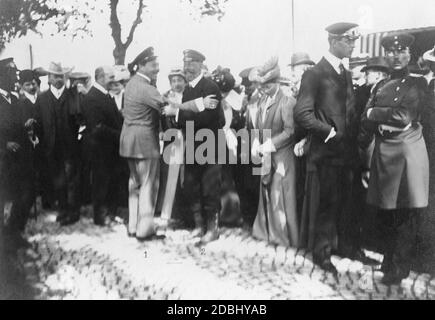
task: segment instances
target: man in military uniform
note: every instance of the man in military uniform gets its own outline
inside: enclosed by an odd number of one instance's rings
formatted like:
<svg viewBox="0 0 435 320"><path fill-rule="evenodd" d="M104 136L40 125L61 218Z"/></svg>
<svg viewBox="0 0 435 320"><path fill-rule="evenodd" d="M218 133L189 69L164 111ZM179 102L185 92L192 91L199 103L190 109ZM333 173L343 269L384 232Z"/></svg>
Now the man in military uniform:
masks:
<svg viewBox="0 0 435 320"><path fill-rule="evenodd" d="M206 233L201 239L201 243L205 243L216 240L219 236L218 227L218 219L220 208L221 176L221 165L217 163L218 155L216 151L213 161L207 161L203 164L199 163L198 159L194 159L193 163L186 162L185 171L184 186L188 192L186 194L192 212L194 216L196 232L199 236L204 234L204 227L203 220L206 219L207 223ZM179 109L176 116L177 123L185 130L188 124L193 124L195 133L203 128L212 130L215 138L215 145L218 146L218 130L224 126L224 118L223 111L220 104L221 94L217 84L210 79L203 76L202 69L205 56L199 52L194 50L184 50L184 71L189 84L185 89L183 93L183 103L192 100L197 101L200 105L204 98L210 95L214 95L219 102L215 109L207 109L201 112L197 113L187 110ZM195 142L195 156L197 147L200 143Z"/></svg>
<svg viewBox="0 0 435 320"><path fill-rule="evenodd" d="M409 48L415 39L412 35L404 33L397 33L384 37L381 41L381 45L385 48L388 62L392 70L391 80L379 89L363 114L362 123L366 130L371 130L375 135L375 145L371 167L367 202L378 208L384 235L384 258L382 268L384 272L383 283L388 284L398 283L409 275L410 269L410 257L415 250L418 222L421 210L428 206L429 180L429 171L428 156L420 122L421 113L426 100L426 93L427 81L422 77L414 77L409 75L408 66L411 58Z"/></svg>
<svg viewBox="0 0 435 320"><path fill-rule="evenodd" d="M365 258L359 248L359 225L351 207L353 186L353 172L359 161L356 139L358 131L356 125L357 119L351 73L345 67L346 62L345 58L350 58L356 41L359 37L355 23L336 23L326 28L329 34L328 40L331 47L321 61L303 75L297 103L294 110L294 115L296 123L310 134L308 138L306 192L304 202L301 225L301 245L313 251L313 258L315 263L325 270L336 274L337 270L330 259L333 250L337 250L340 255L355 259Z"/></svg>

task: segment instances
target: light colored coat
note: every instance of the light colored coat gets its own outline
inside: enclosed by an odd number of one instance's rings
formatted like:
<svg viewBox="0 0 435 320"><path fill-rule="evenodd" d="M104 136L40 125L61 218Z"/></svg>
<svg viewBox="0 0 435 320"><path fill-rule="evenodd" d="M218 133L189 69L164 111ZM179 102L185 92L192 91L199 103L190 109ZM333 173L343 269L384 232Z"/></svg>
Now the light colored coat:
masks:
<svg viewBox="0 0 435 320"><path fill-rule="evenodd" d="M298 246L298 226L296 206L296 190L295 157L292 151L294 144L294 132L293 109L296 102L294 98L287 96L279 89L274 101L266 110L267 112L264 123L261 119L261 106L265 104L266 96L259 101L260 108L257 114L257 127L260 131L260 143L264 143L262 135L262 130L271 130L271 139L276 151L271 153L271 172L261 177L260 194L259 206L253 228L253 236L260 239L266 240L272 243L288 246Z"/></svg>
<svg viewBox="0 0 435 320"><path fill-rule="evenodd" d="M124 96L124 107L123 111L124 121L120 139L120 154L122 157L136 159L151 159L160 157L159 132L160 125L161 107L163 103L163 99L159 91L144 78L135 74L127 84Z"/></svg>

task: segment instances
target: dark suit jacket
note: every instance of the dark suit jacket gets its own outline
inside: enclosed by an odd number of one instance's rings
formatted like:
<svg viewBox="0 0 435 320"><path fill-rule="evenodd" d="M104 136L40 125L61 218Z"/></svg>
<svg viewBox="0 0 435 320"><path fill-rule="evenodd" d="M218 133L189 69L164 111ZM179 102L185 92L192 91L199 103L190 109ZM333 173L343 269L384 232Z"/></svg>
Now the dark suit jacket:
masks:
<svg viewBox="0 0 435 320"><path fill-rule="evenodd" d="M118 158L119 143L123 120L122 115L117 108L115 101L93 86L83 100L82 107L86 128L83 137L83 142L86 150L85 154L92 157L106 161L113 160Z"/></svg>
<svg viewBox="0 0 435 320"><path fill-rule="evenodd" d="M12 140L20 144L20 148L15 154L11 154L12 162L15 171L15 175L23 177L27 176L29 178L33 175L34 165L33 161L34 153L34 148L29 138L27 130L24 125L28 119L37 118L35 105L25 97L21 96L17 103L13 108L13 122L12 133L13 137ZM40 135L38 126L34 125L34 133L39 137Z"/></svg>
<svg viewBox="0 0 435 320"><path fill-rule="evenodd" d="M209 79L202 77L201 79L194 88L186 87L183 93L183 97L182 102L185 102L210 95L215 95L219 103L215 109L206 109L202 112L196 113L186 110L179 110L178 123L183 129L184 133L186 133L186 125L188 121L193 121L194 125L194 130L195 136L199 129L208 128L213 132L215 139L215 144L216 148L215 153L215 159L218 159L218 132L225 124L225 117L220 102L222 98L220 91L216 83ZM195 142L195 149L203 143L201 142ZM190 143L190 141L186 141L186 143Z"/></svg>
<svg viewBox="0 0 435 320"><path fill-rule="evenodd" d="M68 89L65 89L61 97L57 100L49 89L39 95L36 103L37 117L37 121L41 124L42 143L41 147L45 155L49 156L62 153L64 158L71 159L78 155L78 123L75 111L76 107ZM61 141L56 141L57 138Z"/></svg>
<svg viewBox="0 0 435 320"><path fill-rule="evenodd" d="M9 190L8 186L8 182L11 175L9 169L10 165L9 156L10 155L6 148L6 143L13 140L13 108L16 106L17 100L12 94L11 97L11 105L0 95L0 194L4 194L6 190L5 189Z"/></svg>
<svg viewBox="0 0 435 320"><path fill-rule="evenodd" d="M308 132L310 143L307 157L308 163L319 163L320 161L336 165L355 164L358 158L358 153L356 140L358 132L357 123L358 119L355 107L355 100L351 77L351 73L347 71L345 76L346 81L337 73L329 62L324 58L310 70L306 71L303 75L298 99L294 111L295 122ZM324 142L331 130L333 126L338 134L327 143Z"/></svg>

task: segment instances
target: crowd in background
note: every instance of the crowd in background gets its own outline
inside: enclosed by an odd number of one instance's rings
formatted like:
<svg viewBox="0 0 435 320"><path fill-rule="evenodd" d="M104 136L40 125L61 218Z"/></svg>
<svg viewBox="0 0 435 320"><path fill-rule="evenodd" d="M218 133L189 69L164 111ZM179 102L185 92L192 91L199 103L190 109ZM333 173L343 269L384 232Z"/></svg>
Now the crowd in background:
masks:
<svg viewBox="0 0 435 320"><path fill-rule="evenodd" d="M368 245L363 236L381 235L375 249L385 254L381 267L386 284L395 283L408 276L417 241L419 217L428 205L429 185L429 160L424 136L430 131L434 98L435 50L429 50L420 60L426 65L417 74L409 72L410 52L414 37L405 33L388 35L381 40L387 56L370 58L362 69L364 82L352 78L348 62L359 36L356 23L337 23L326 28L330 49L317 64L305 53L294 53L291 58L292 79L282 77L277 57L272 58L262 65L245 69L240 74L240 85L228 68L219 67L210 73L203 64L207 57L195 50L183 51L183 68L172 70L168 77L171 89L162 95L157 88L158 58L152 47L145 49L127 66L103 66L96 68L92 83L90 74L75 72L53 61L47 69L17 70L12 58L0 60L0 210L8 202L12 204L9 220L1 219L2 246L19 248L28 245L23 234L29 216L37 214L36 200L40 195L43 209L58 210L57 221L63 226L77 222L84 207L91 205L95 225L107 227L124 217L128 236L146 241L165 237L161 230L168 227L192 228L201 246L219 238L219 225L249 228L255 238L279 245L310 249L316 264L328 272L338 273L330 259L332 254L372 263L361 248ZM191 122L194 134L206 128L212 132L216 150L202 150L201 141L185 141ZM225 136L226 163L219 163L218 137L221 133ZM206 161L183 162L189 153L205 155ZM40 77L48 75L49 90L40 93ZM160 215L162 223L156 227L154 218ZM173 135L171 139L164 137L170 128ZM119 209L128 207L128 217Z"/></svg>

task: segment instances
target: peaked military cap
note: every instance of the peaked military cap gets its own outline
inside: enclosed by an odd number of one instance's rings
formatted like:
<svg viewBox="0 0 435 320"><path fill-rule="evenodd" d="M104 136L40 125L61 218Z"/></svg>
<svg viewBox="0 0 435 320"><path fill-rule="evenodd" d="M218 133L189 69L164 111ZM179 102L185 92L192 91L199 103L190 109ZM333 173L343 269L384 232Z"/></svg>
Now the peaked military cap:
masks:
<svg viewBox="0 0 435 320"><path fill-rule="evenodd" d="M141 62L145 62L145 63L153 60L158 57L154 54L154 49L153 47L149 47L144 50L136 57L132 63L136 64L136 65L140 63Z"/></svg>
<svg viewBox="0 0 435 320"><path fill-rule="evenodd" d="M387 50L402 50L406 48L409 48L413 43L415 39L411 34L405 33L392 33L382 38L381 43L382 46Z"/></svg>
<svg viewBox="0 0 435 320"><path fill-rule="evenodd" d="M329 36L334 37L340 38L342 37L346 37L350 39L356 39L360 37L360 36L358 29L357 30L358 24L346 22L338 22L340 23L335 23L325 28L325 29L329 34Z"/></svg>
<svg viewBox="0 0 435 320"><path fill-rule="evenodd" d="M184 58L182 59L185 61L193 61L202 62L206 59L204 55L201 53L195 50L189 49L183 51Z"/></svg>
<svg viewBox="0 0 435 320"><path fill-rule="evenodd" d="M0 60L0 67L7 67L9 64L14 62L14 59L11 57L8 58Z"/></svg>

